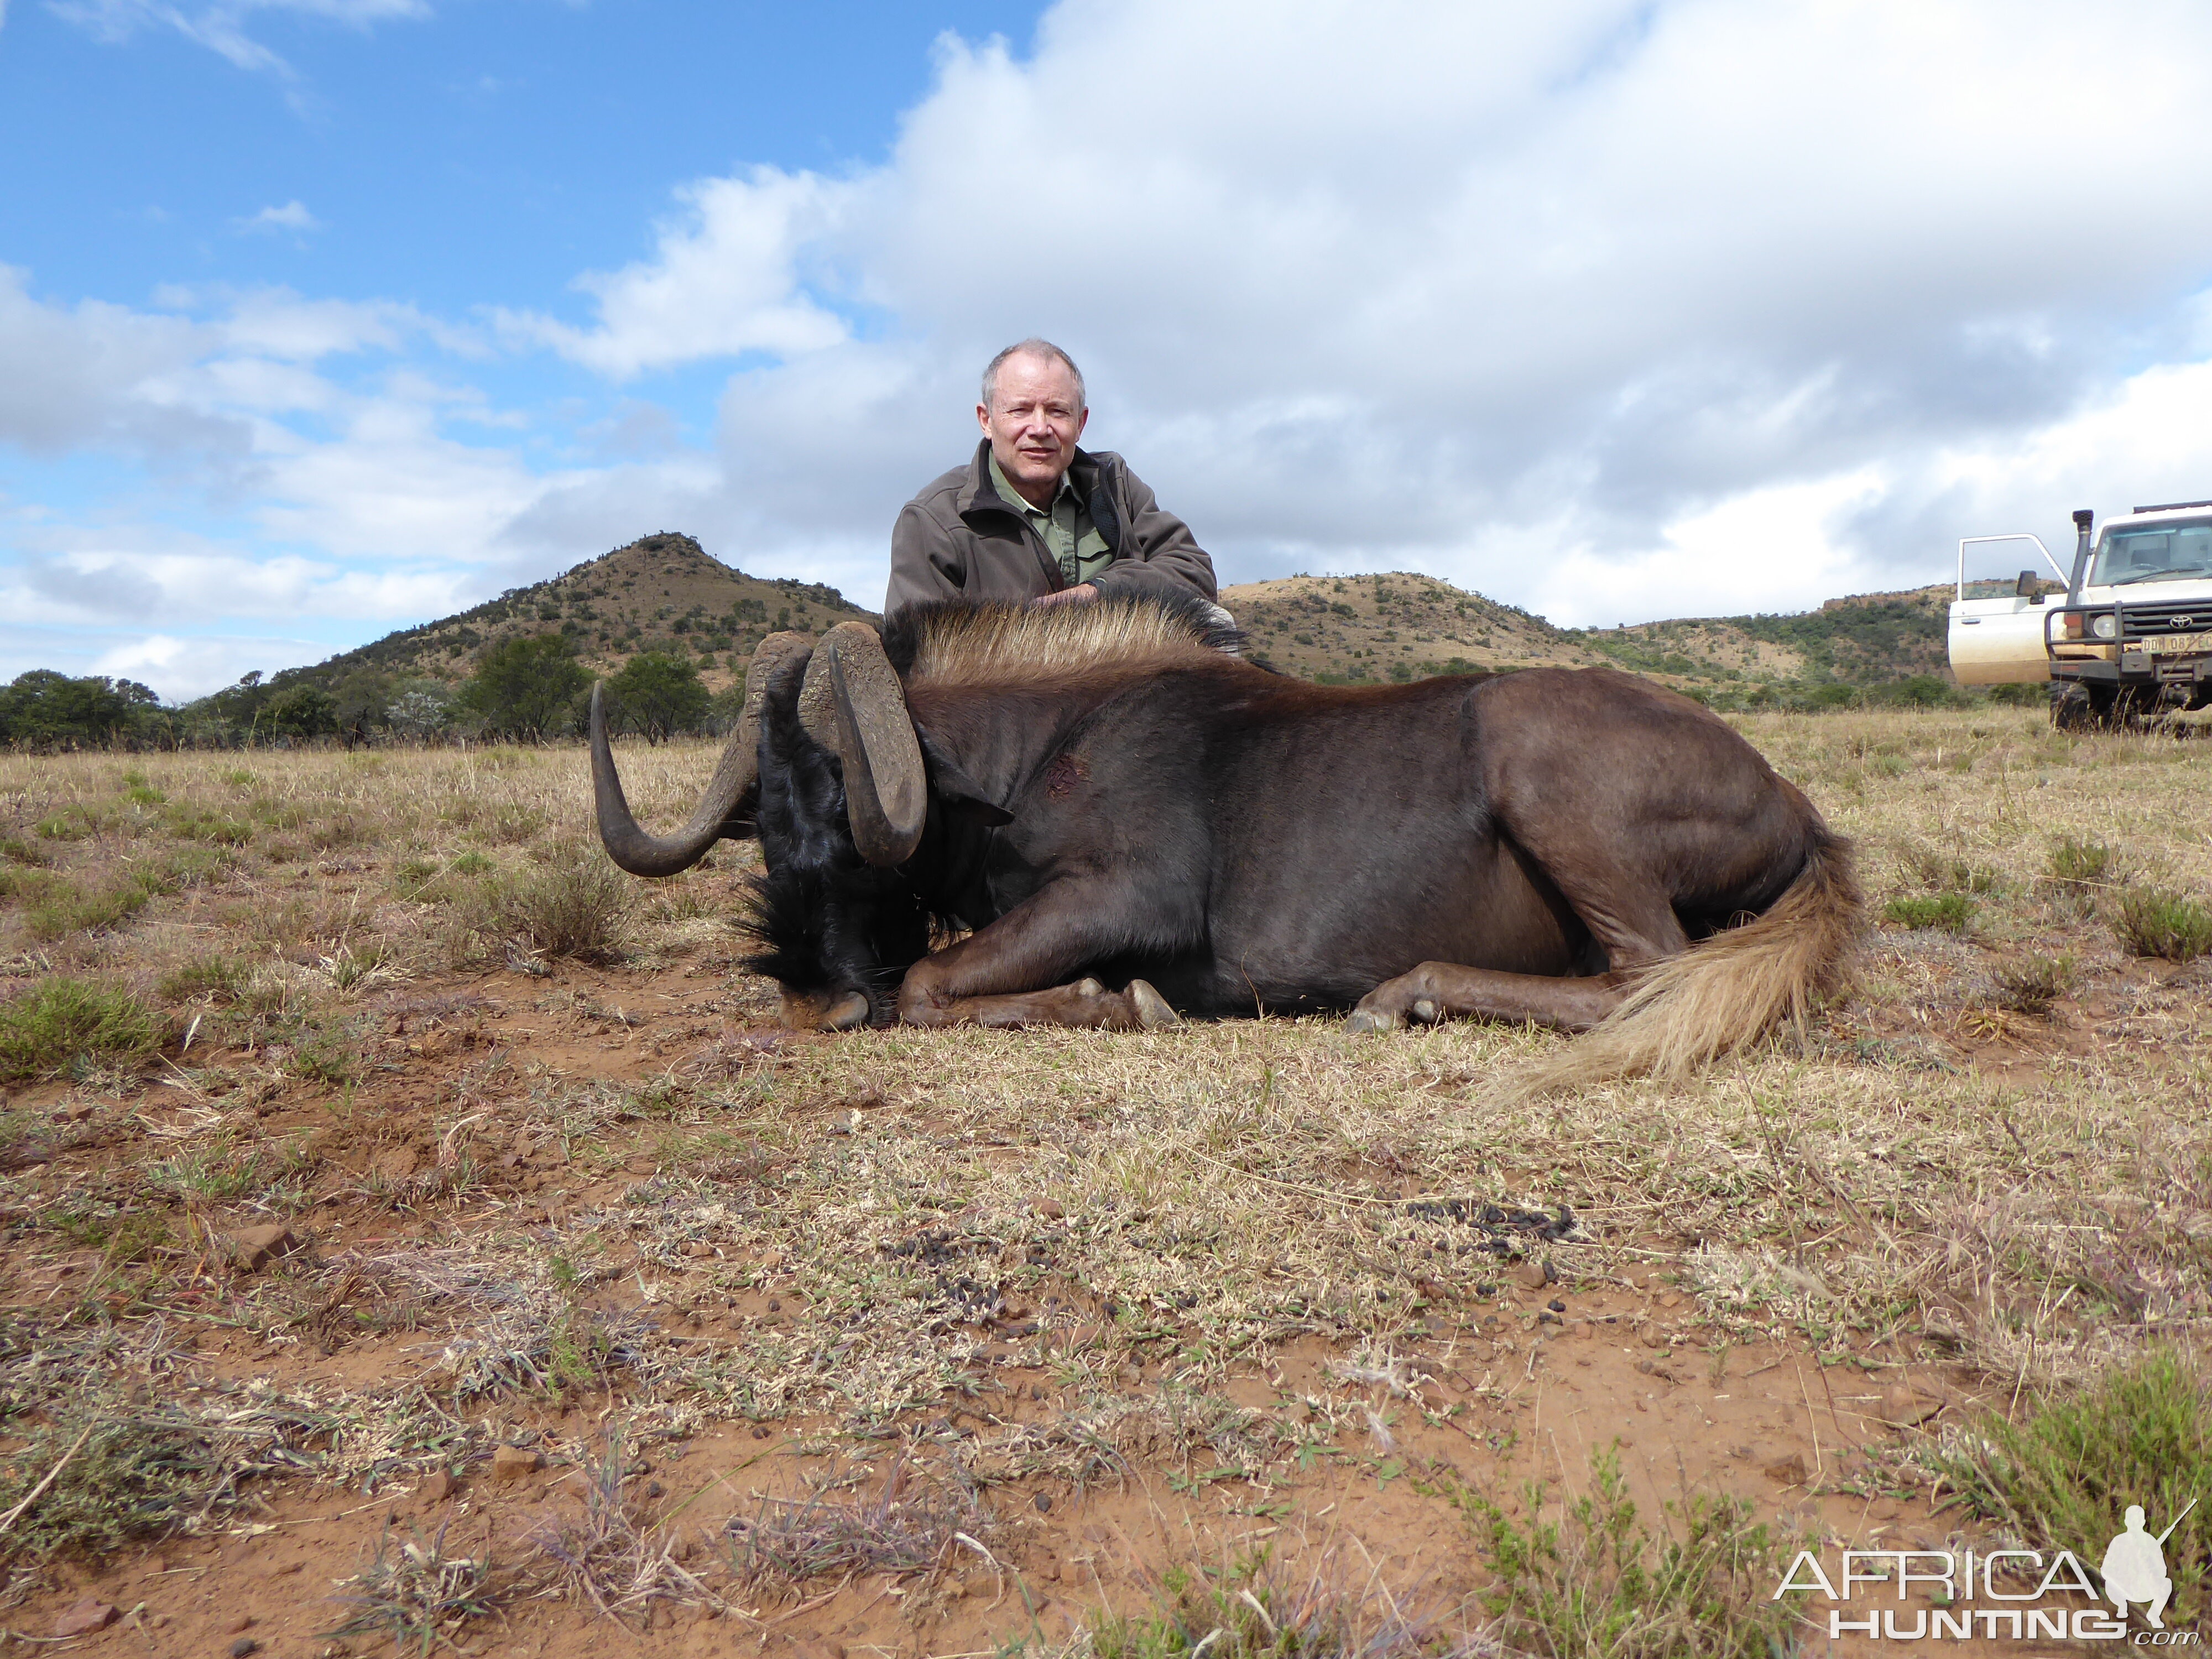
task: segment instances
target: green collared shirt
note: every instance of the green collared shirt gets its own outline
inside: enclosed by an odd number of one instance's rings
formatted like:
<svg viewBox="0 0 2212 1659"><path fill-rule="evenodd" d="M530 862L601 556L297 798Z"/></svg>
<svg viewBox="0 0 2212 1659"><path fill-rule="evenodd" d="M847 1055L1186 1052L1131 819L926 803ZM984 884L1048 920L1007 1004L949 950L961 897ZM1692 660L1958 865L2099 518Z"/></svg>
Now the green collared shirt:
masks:
<svg viewBox="0 0 2212 1659"><path fill-rule="evenodd" d="M1090 580L1113 562L1113 556L1066 474L1061 476L1058 489L1048 507L1038 508L1022 495L1005 473L994 453L987 452L994 489L1036 532L1070 587Z"/></svg>

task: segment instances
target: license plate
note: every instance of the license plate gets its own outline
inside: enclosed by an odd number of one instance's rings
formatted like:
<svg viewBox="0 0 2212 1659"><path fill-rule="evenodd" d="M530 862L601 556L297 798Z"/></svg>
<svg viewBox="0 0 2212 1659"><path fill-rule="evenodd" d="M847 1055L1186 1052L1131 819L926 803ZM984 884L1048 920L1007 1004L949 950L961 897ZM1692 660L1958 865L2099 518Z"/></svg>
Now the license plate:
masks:
<svg viewBox="0 0 2212 1659"><path fill-rule="evenodd" d="M2147 637L2138 643L2132 643L2130 647L2155 654L2189 654L2212 652L2212 634L2184 634Z"/></svg>

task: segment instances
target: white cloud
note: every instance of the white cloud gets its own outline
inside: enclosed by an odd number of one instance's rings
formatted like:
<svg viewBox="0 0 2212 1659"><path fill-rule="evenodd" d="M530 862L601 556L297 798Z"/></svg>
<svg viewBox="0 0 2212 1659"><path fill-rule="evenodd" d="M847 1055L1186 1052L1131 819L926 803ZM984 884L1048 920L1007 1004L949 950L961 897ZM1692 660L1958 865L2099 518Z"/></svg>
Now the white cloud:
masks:
<svg viewBox="0 0 2212 1659"><path fill-rule="evenodd" d="M49 0L51 10L106 42L121 42L143 29L170 29L216 52L240 70L289 76L289 67L280 56L246 33L246 22L257 12L290 12L364 30L374 23L397 19L422 19L431 15L427 0L229 0L225 3L192 5L167 3L163 0Z"/></svg>
<svg viewBox="0 0 2212 1659"><path fill-rule="evenodd" d="M0 600L19 622L78 626L155 620L173 627L225 619L390 618L436 613L464 605L471 573L449 568L365 571L295 556L251 558L215 549L135 545L86 549L0 568Z"/></svg>
<svg viewBox="0 0 2212 1659"><path fill-rule="evenodd" d="M788 357L833 345L846 336L846 324L807 292L804 255L835 232L848 207L853 187L760 167L744 178L706 180L679 191L685 214L659 228L655 258L611 273L587 273L575 285L597 298L598 326L584 331L534 313L501 312L498 319L511 338L550 346L567 356L617 379L687 361L761 351Z"/></svg>
<svg viewBox="0 0 2212 1659"><path fill-rule="evenodd" d="M70 309L43 303L30 294L28 273L0 264L0 440L42 454L120 443L170 450L192 445L221 448L234 447L244 436L237 422L211 411L179 407L155 392L165 377L186 370L206 356L215 343L204 330L183 319L135 312L89 300Z"/></svg>
<svg viewBox="0 0 2212 1659"><path fill-rule="evenodd" d="M1564 626L1591 626L1670 617L1804 610L1861 586L1857 562L1840 534L1847 516L1881 498L1885 481L1871 470L1830 478L1747 490L1662 526L1657 547L1604 556L1560 537L1547 546L1515 550L1533 557L1530 595L1534 609ZM1505 550L1482 549L1494 561Z"/></svg>
<svg viewBox="0 0 2212 1659"><path fill-rule="evenodd" d="M222 635L180 637L158 633L107 643L82 672L147 684L170 702L185 701L233 684L249 669L270 671L316 662L331 654L327 647L306 640Z"/></svg>
<svg viewBox="0 0 2212 1659"><path fill-rule="evenodd" d="M1993 513L2063 520L2053 475L2003 461L2088 442L2078 411L2117 402L2116 422L2154 418L2128 377L2212 351L2197 287L2212 260L2212 225L2172 211L2212 162L2196 90L2212 62L2212 17L2185 3L2147 3L2118 28L2057 3L1773 6L1760 0L1589 0L1547 8L1069 0L1046 16L1032 59L953 40L885 165L842 179L759 167L686 186L651 258L580 283L597 301L589 327L508 314L501 325L612 376L750 353L723 401L724 491L701 508L744 544L872 568L855 586L871 591L896 503L968 446L966 381L997 343L1038 330L1075 349L1093 382L1093 440L1121 449L1215 550L1225 575L1414 563L1493 592L1585 617L1704 592L1731 611L1808 602L1816 580L1869 588L1929 578L1954 525ZM2212 477L2212 428L2183 423L2176 468ZM1777 514L1807 558L1778 562L1725 551L1768 543ZM2146 455L2115 451L2093 488L2125 492Z"/></svg>
<svg viewBox="0 0 2212 1659"><path fill-rule="evenodd" d="M88 639L140 641L150 629L188 642L173 672L149 656L145 678L168 696L203 690L212 665L242 666L240 641L263 632L280 655L300 645L283 635L313 622L344 641L467 606L569 552L517 532L533 503L580 476L532 467L513 444L514 412L493 407L479 389L402 363L353 385L327 368L445 343L473 352L473 339L399 305L307 301L283 290L163 292L164 314L89 303L66 309L34 297L26 275L0 267L0 460L10 446L37 459L74 453L100 482L86 506L43 500L10 477L0 501L1 680L34 665L88 666ZM449 428L495 432L495 442L462 442Z"/></svg>
<svg viewBox="0 0 2212 1659"><path fill-rule="evenodd" d="M265 206L254 215L233 221L234 227L241 232L251 233L289 232L299 234L321 229L322 225L300 200L294 199L281 206Z"/></svg>
<svg viewBox="0 0 2212 1659"><path fill-rule="evenodd" d="M653 529L687 529L746 568L829 580L875 603L892 518L916 487L969 452L974 374L992 349L1032 331L1059 339L1085 363L1098 446L1121 449L1213 551L1225 580L1292 570L1419 568L1572 622L1772 609L1941 578L1958 535L2023 526L2064 534L2067 508L2212 494L2212 222L2186 210L2212 166L2199 89L2212 71L2212 13L2184 0L2142 0L2122 18L2053 0L1566 0L1544 8L1404 0L1062 0L1024 60L1000 43L941 43L935 81L880 165L837 177L755 166L680 186L644 258L591 259L573 315L483 305L478 325L283 291L164 293L153 313L40 301L21 274L0 270L0 439L48 453L99 447L179 469L247 526L208 581L266 584L287 605L416 603L544 574ZM70 580L168 605L192 586L156 536L103 524L24 541L53 606ZM564 416L500 404L459 373L492 349L549 351L627 391ZM727 374L711 448L690 449L648 377L704 363ZM76 15L106 31L213 26L216 9L89 0ZM309 10L358 25L420 8L334 0Z"/></svg>

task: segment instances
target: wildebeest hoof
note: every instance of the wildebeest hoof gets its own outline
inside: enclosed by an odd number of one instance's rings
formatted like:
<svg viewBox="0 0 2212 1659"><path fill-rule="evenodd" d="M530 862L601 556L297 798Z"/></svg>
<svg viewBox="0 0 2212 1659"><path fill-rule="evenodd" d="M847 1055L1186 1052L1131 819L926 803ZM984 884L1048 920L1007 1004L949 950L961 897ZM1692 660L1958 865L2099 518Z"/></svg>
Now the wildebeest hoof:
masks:
<svg viewBox="0 0 2212 1659"><path fill-rule="evenodd" d="M1095 978L1086 977L1073 986L1072 989L1078 996L1090 997L1100 995L1104 991L1102 983Z"/></svg>
<svg viewBox="0 0 2212 1659"><path fill-rule="evenodd" d="M1346 1019L1346 1030L1355 1033L1370 1033L1399 1029L1402 1022L1399 1016L1389 1011L1378 1009L1356 1008Z"/></svg>
<svg viewBox="0 0 2212 1659"><path fill-rule="evenodd" d="M830 1007L824 1018L823 1029L845 1031L869 1024L872 1010L868 998L862 992L854 991L848 993Z"/></svg>
<svg viewBox="0 0 2212 1659"><path fill-rule="evenodd" d="M1437 1006L1433 999L1424 997L1413 1000L1409 1012L1413 1020L1425 1024L1436 1023L1439 1016Z"/></svg>
<svg viewBox="0 0 2212 1659"><path fill-rule="evenodd" d="M1178 1024L1181 1018L1155 988L1141 979L1133 979L1128 984L1127 993L1131 1007L1140 1026L1147 1030Z"/></svg>

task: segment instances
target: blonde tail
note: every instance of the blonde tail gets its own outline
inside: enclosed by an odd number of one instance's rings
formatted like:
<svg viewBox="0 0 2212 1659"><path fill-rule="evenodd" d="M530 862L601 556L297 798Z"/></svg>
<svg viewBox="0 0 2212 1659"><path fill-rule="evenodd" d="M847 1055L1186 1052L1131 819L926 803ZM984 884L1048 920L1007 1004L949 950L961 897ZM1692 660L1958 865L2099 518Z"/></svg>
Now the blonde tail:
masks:
<svg viewBox="0 0 2212 1659"><path fill-rule="evenodd" d="M1717 933L1653 968L1615 1010L1525 1082L1530 1092L1584 1085L1625 1075L1649 1074L1675 1080L1766 1033L1785 1019L1801 1018L1814 999L1836 992L1848 977L1862 925L1863 903L1847 842L1815 825L1811 849L1799 876L1772 906L1749 923Z"/></svg>

